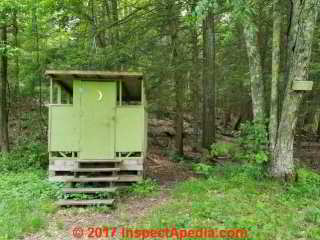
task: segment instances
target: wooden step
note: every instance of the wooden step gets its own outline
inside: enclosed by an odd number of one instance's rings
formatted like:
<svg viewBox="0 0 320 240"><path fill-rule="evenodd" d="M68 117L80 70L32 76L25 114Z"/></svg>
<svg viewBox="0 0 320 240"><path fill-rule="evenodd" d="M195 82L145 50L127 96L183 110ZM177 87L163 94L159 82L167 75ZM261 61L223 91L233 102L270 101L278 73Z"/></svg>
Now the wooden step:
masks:
<svg viewBox="0 0 320 240"><path fill-rule="evenodd" d="M89 193L106 192L114 192L118 189L116 188L64 188L61 190L65 193Z"/></svg>
<svg viewBox="0 0 320 240"><path fill-rule="evenodd" d="M75 177L70 177L65 180L65 182L109 182L118 181L119 179L119 177L77 177L79 178Z"/></svg>
<svg viewBox="0 0 320 240"><path fill-rule="evenodd" d="M143 180L143 176L135 175L119 175L119 179L118 182L141 182Z"/></svg>
<svg viewBox="0 0 320 240"><path fill-rule="evenodd" d="M74 172L107 172L120 171L120 168L80 168L82 167L75 169Z"/></svg>
<svg viewBox="0 0 320 240"><path fill-rule="evenodd" d="M114 201L114 199L103 200L95 199L93 200L60 200L56 203L60 206L80 206L97 205L112 205Z"/></svg>
<svg viewBox="0 0 320 240"><path fill-rule="evenodd" d="M111 159L97 160L98 159L92 160L85 159L81 159L76 161L79 163L118 163L122 161L122 160L115 159Z"/></svg>

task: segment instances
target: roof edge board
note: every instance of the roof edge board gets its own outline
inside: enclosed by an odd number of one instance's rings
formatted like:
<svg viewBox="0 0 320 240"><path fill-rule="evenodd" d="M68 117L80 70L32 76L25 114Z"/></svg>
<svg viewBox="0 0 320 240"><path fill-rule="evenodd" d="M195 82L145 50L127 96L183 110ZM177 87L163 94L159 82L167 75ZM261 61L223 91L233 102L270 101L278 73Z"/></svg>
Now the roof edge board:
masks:
<svg viewBox="0 0 320 240"><path fill-rule="evenodd" d="M112 78L117 79L132 79L130 78L136 79L140 79L144 78L142 73L132 72L118 72L98 71L79 71L71 70L73 71L53 70L47 70L44 74L53 78L57 78L59 76L63 77L62 76L66 77L67 76L73 78L85 77L88 78L93 77L91 78L96 78L97 76L102 79Z"/></svg>

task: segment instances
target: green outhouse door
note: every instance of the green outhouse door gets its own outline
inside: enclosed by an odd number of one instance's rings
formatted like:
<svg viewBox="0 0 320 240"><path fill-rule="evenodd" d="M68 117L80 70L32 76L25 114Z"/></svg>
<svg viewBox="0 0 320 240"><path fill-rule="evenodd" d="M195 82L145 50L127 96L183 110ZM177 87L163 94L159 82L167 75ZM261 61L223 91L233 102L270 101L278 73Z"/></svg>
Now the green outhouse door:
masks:
<svg viewBox="0 0 320 240"><path fill-rule="evenodd" d="M115 118L116 96L116 82L106 82L82 81L80 103L80 123L81 127L80 140L80 159L113 159L115 154Z"/></svg>

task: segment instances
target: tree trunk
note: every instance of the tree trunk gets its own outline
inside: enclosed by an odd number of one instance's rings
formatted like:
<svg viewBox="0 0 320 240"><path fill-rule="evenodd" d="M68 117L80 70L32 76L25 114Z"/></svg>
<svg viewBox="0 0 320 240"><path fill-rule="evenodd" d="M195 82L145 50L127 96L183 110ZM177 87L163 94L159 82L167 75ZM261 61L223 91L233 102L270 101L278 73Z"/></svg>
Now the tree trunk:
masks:
<svg viewBox="0 0 320 240"><path fill-rule="evenodd" d="M270 151L272 152L274 148L277 137L278 123L278 88L280 72L280 57L281 35L281 19L280 4L280 0L274 0L273 5L273 36L272 59L272 72L271 91L270 114L269 125L269 129Z"/></svg>
<svg viewBox="0 0 320 240"><path fill-rule="evenodd" d="M209 9L208 14L205 19L203 27L204 37L204 44L203 48L204 54L203 53L204 61L203 88L203 127L202 146L208 149L215 140L216 129L215 122L215 104L216 100L215 95L216 95L215 88L215 25L214 18L213 9Z"/></svg>
<svg viewBox="0 0 320 240"><path fill-rule="evenodd" d="M104 7L104 11L105 15L104 15L106 19L105 18L106 25L109 24L113 23L113 21L111 11L109 0L105 0L103 1ZM113 37L112 30L108 29L105 29L108 41L108 43L112 45L113 43Z"/></svg>
<svg viewBox="0 0 320 240"><path fill-rule="evenodd" d="M19 56L20 55L16 54L15 59L15 76L14 93L14 99L17 99L19 95L20 91L20 85L19 87L20 82L19 75L20 70L19 61ZM13 22L14 28L14 44L17 49L19 48L19 40L18 36L19 32L18 19L17 12L14 12Z"/></svg>
<svg viewBox="0 0 320 240"><path fill-rule="evenodd" d="M118 4L117 0L111 0L112 15L113 23L117 23L119 21ZM119 37L120 39L118 27L116 26L114 26L113 35L113 43L116 45L118 45Z"/></svg>
<svg viewBox="0 0 320 240"><path fill-rule="evenodd" d="M179 66L178 55L178 45L179 47L178 38L178 27L179 21L178 16L179 12L174 1L173 3L169 3L169 8L171 11L170 31L171 39L172 58L171 63L172 61L173 78L175 90L175 128L176 132L175 139L175 143L176 153L183 156L183 115L184 89L184 85L183 81L180 76L179 72L180 72Z"/></svg>
<svg viewBox="0 0 320 240"><path fill-rule="evenodd" d="M261 62L261 58L257 44L257 33L255 27L248 22L246 22L244 26L244 33L248 56L250 73L251 89L251 94L253 109L253 115L255 120L260 120L264 118L265 114L265 105L264 88L262 70Z"/></svg>
<svg viewBox="0 0 320 240"><path fill-rule="evenodd" d="M197 24L196 22L192 25L191 29L191 33L192 55L192 65L190 81L191 100L192 104L192 118L193 140L193 148L196 149L200 147L201 141L199 141L200 132L201 118L201 109L199 109L200 89L200 75L199 68L200 70L199 61L199 52L198 37ZM198 1L194 1L192 4L191 9L191 14L195 9L197 2Z"/></svg>
<svg viewBox="0 0 320 240"><path fill-rule="evenodd" d="M1 151L4 152L8 152L9 150L8 129L8 119L7 98L7 82L8 64L7 51L5 50L2 55L1 58L1 72L0 76L1 78L0 85L1 89L0 90L1 94L0 115L0 125L1 129L0 136ZM7 43L7 29L6 25L2 26L1 27L1 41L6 47Z"/></svg>
<svg viewBox="0 0 320 240"><path fill-rule="evenodd" d="M307 0L303 1L294 1L293 3L290 38L294 39L292 48L289 49L290 63L289 75L286 93L282 109L281 119L279 124L277 141L272 155L270 173L274 177L287 180L291 180L295 179L294 163L293 156L294 130L296 126L298 111L303 95L303 91L293 91L291 88L293 81L304 81L308 79L308 69L310 61L313 35L317 17L317 13L319 5L319 0Z"/></svg>
<svg viewBox="0 0 320 240"><path fill-rule="evenodd" d="M317 140L319 143L320 139L320 120L318 121L317 132Z"/></svg>

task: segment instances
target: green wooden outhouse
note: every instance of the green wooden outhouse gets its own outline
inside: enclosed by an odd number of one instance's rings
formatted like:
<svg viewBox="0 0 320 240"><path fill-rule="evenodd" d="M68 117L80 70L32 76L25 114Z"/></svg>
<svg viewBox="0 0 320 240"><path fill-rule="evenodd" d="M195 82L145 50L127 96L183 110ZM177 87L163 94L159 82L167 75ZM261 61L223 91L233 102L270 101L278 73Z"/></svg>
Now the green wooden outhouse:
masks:
<svg viewBox="0 0 320 240"><path fill-rule="evenodd" d="M61 181L70 184L71 188L65 188L64 193L114 191L117 185L141 181L143 173L143 161L146 155L147 141L147 115L145 109L146 104L143 81L143 75L139 73L92 71L62 71L48 70L45 74L50 80L49 126L48 133L49 169L49 180L54 181ZM94 186L89 188L75 188L78 182ZM81 205L92 204L93 202L77 202L73 204ZM62 203L64 205L72 205L71 201ZM99 201L95 203L111 203L105 199L106 202Z"/></svg>

